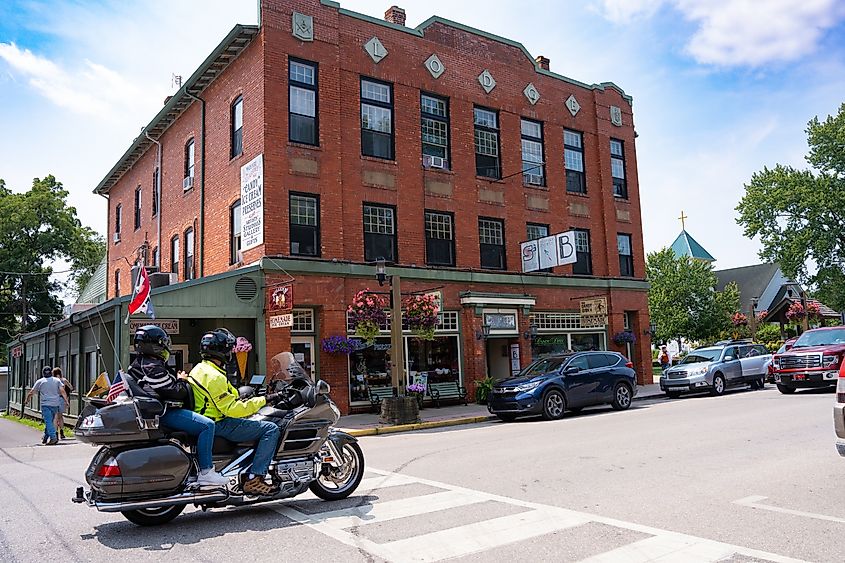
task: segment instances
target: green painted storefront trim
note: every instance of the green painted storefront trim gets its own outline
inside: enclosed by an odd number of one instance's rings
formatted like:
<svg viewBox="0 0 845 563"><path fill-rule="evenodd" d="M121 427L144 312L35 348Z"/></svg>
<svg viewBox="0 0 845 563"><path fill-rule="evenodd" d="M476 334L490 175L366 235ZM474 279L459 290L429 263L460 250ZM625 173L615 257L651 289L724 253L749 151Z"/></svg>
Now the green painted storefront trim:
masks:
<svg viewBox="0 0 845 563"><path fill-rule="evenodd" d="M561 288L578 288L647 291L649 287L648 281L611 278L588 278L510 273L500 273L432 268L391 267L388 272L408 279L443 282L493 284L508 285L518 289L523 286ZM374 266L366 264L317 260L307 260L287 258L270 258L266 257L262 259L261 268L267 272L296 273L311 275L324 275L348 277L374 278L375 272Z"/></svg>
<svg viewBox="0 0 845 563"><path fill-rule="evenodd" d="M337 9L340 14L394 30L403 32L418 37L424 37L424 30L432 25L438 23L489 39L493 41L505 44L521 50L534 67L537 73L574 85L590 90L596 90L603 91L607 89L615 89L627 101L632 105L633 98L613 82L604 82L596 84L589 84L540 68L527 49L519 42L435 15L429 18L415 28L403 26L381 19L340 7L340 3L330 0L320 0L323 5Z"/></svg>

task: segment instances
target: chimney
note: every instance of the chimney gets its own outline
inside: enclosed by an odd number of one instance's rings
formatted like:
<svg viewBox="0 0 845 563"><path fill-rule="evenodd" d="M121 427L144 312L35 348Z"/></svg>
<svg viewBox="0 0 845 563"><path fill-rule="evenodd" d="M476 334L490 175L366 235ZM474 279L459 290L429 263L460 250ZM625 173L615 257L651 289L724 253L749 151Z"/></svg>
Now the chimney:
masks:
<svg viewBox="0 0 845 563"><path fill-rule="evenodd" d="M550 60L544 56L541 55L536 57L535 61L539 67L545 70L550 70Z"/></svg>
<svg viewBox="0 0 845 563"><path fill-rule="evenodd" d="M406 15L405 10L397 6L391 6L385 13L384 19L387 21L398 25L405 26L406 19Z"/></svg>

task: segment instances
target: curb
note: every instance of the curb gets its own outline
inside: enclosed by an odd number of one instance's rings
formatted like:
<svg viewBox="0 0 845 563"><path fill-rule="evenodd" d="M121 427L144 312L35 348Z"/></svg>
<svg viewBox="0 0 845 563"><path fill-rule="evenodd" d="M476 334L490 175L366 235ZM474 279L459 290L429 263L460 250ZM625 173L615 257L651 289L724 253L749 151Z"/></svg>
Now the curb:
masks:
<svg viewBox="0 0 845 563"><path fill-rule="evenodd" d="M484 416L468 417L416 423L402 425L378 427L372 428L347 430L346 432L355 437L371 436L419 430L442 427L447 427L485 422L495 418L495 415L486 415Z"/></svg>

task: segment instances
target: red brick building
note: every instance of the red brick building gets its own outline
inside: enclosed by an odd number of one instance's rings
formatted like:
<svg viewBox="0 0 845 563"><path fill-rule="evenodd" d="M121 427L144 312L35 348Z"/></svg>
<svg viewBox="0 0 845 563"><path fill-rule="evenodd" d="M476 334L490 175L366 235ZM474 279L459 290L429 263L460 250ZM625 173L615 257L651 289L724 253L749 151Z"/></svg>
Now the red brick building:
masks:
<svg viewBox="0 0 845 563"><path fill-rule="evenodd" d="M473 392L474 382L488 375L503 377L538 353L581 348L614 349L631 355L641 379L651 379L651 362L640 204L631 98L612 83L588 85L551 72L546 57L532 58L521 44L434 16L414 29L404 26L404 11L391 7L384 21L351 12L328 0L262 1L260 26L236 26L151 122L95 190L109 198L109 297L131 293L130 263L139 257L164 272L175 272L180 283L258 265L264 285L255 295L261 312L268 288L293 278L295 309L294 328L271 328L266 314L255 315L255 370L273 372L272 356L291 347L332 386L343 409L367 402L367 387L384 385L390 346L387 332L374 345L348 357L319 351L322 338L349 335L345 310L357 290L375 286L373 260L384 256L390 273L401 275L403 292L440 288L443 314L434 342L405 337L408 379L427 374L430 381L455 380ZM575 229L578 262L541 272L522 273L521 242ZM582 298L605 297L609 315L602 326L585 327L578 310ZM242 178L250 169L264 177L253 184L249 202L242 201ZM611 336L626 329L638 336L635 345L615 345ZM160 204L153 200L160 182Z"/></svg>

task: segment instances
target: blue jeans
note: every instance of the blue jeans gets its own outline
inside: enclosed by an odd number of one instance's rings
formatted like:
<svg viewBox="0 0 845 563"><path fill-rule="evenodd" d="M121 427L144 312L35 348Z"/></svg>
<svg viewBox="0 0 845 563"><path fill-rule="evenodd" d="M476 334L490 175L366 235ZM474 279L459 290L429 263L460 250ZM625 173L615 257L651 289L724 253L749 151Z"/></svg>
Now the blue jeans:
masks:
<svg viewBox="0 0 845 563"><path fill-rule="evenodd" d="M185 432L189 435L197 437L197 454L200 470L205 470L213 467L212 452L215 430L215 423L211 419L187 409L179 408L168 408L164 416L160 418L161 424L170 429Z"/></svg>
<svg viewBox="0 0 845 563"><path fill-rule="evenodd" d="M57 430L55 426L55 418L59 410L59 406L49 406L41 404L41 411L45 425L44 436L48 438L51 441L57 440Z"/></svg>
<svg viewBox="0 0 845 563"><path fill-rule="evenodd" d="M270 422L226 417L216 423L215 434L234 442L249 442L258 441L252 465L252 473L261 476L266 474L270 463L276 450L280 435L280 428L275 424Z"/></svg>

